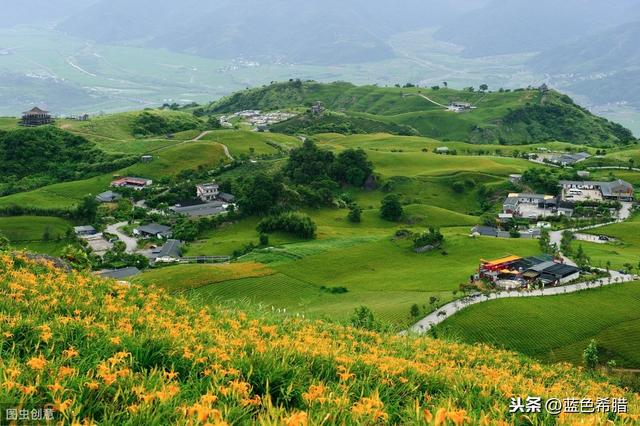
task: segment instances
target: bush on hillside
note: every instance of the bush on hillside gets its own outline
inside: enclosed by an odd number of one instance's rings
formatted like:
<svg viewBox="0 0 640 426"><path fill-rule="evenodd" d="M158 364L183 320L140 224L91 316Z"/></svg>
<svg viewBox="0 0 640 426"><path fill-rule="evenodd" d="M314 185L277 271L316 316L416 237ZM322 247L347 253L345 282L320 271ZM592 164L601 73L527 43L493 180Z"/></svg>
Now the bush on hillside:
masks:
<svg viewBox="0 0 640 426"><path fill-rule="evenodd" d="M133 134L137 136L142 136L163 135L185 131L199 129L203 124L196 118L186 114L167 115L146 111L144 111L134 119L132 130Z"/></svg>
<svg viewBox="0 0 640 426"><path fill-rule="evenodd" d="M137 159L133 158L106 154L97 148L95 144L84 138L51 126L20 129L0 133L0 196L26 191L43 186L55 183L83 179L102 173L109 172L133 164Z"/></svg>
<svg viewBox="0 0 640 426"><path fill-rule="evenodd" d="M262 233L284 232L306 239L311 239L315 238L317 226L308 215L300 213L284 213L275 216L271 216L264 219L258 225L257 230Z"/></svg>
<svg viewBox="0 0 640 426"><path fill-rule="evenodd" d="M380 215L384 220L397 222L402 218L404 211L398 195L391 194L384 197L381 204Z"/></svg>
<svg viewBox="0 0 640 426"><path fill-rule="evenodd" d="M434 228L430 228L429 231L415 236L413 237L414 248L418 249L423 248L430 246L433 247L437 247L441 245L444 241L444 237L440 231Z"/></svg>

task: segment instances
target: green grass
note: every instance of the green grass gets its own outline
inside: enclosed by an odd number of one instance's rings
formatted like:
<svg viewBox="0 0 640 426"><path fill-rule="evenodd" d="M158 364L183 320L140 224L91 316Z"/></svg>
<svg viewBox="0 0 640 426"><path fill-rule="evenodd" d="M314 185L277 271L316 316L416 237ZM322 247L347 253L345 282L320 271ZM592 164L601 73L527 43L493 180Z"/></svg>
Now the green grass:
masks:
<svg viewBox="0 0 640 426"><path fill-rule="evenodd" d="M48 230L52 239L59 237L64 237L65 233L72 225L69 221L61 218L52 217L19 216L21 217L0 217L0 233L4 234L11 242L41 241L44 233Z"/></svg>
<svg viewBox="0 0 640 426"><path fill-rule="evenodd" d="M614 359L622 366L640 368L640 341L637 334L640 324L640 283L628 283L566 295L536 298L497 300L473 306L460 312L443 323L442 328L466 342L482 342L517 351L547 361L566 361L580 363L582 352L591 339L596 339L600 348L603 361Z"/></svg>
<svg viewBox="0 0 640 426"><path fill-rule="evenodd" d="M574 242L574 248L581 244L586 252L591 258L594 266L605 267L609 261L613 269L622 269L624 264L629 263L635 266L640 265L640 215L636 214L632 219L626 222L612 225L587 231L585 232L595 235L604 235L615 238L617 241L606 244L602 244L579 242Z"/></svg>
<svg viewBox="0 0 640 426"><path fill-rule="evenodd" d="M0 130L11 130L17 128L18 128L18 119L11 117L0 117Z"/></svg>
<svg viewBox="0 0 640 426"><path fill-rule="evenodd" d="M612 146L620 142L616 126L579 108L564 96L554 91L544 94L537 90L527 90L515 92L474 93L450 89L433 90L422 88L406 88L367 86L357 86L342 82L327 84L312 82L280 83L236 93L212 104L210 110L217 113L226 113L247 109L259 109L263 110L307 107L317 100L322 101L329 110L343 112L354 117L354 122L362 118L390 124L405 125L416 130L420 135L435 138L480 143L518 145L559 140L576 144ZM478 108L474 111L460 114L454 113L425 99L425 95L433 101L445 106L454 101L470 102ZM632 138L627 134L624 139Z"/></svg>
<svg viewBox="0 0 640 426"><path fill-rule="evenodd" d="M295 147L300 145L300 140L296 138L275 133L262 133L240 130L222 130L215 131L205 136L202 140L208 140L222 143L228 147L232 156L250 155L251 154L257 156L278 154L282 151L287 151ZM268 143L275 144L281 148L280 150Z"/></svg>
<svg viewBox="0 0 640 426"><path fill-rule="evenodd" d="M190 290L220 282L232 280L237 280L250 277L259 277L273 274L274 272L268 268L262 265L254 263L243 263L241 264L207 265L182 265L149 270L133 279L135 283L147 285L153 284L163 288L170 292Z"/></svg>
<svg viewBox="0 0 640 426"><path fill-rule="evenodd" d="M205 167L211 169L218 167L221 161L226 161L228 160L221 145L214 142L198 141L200 142L186 142L154 153L153 161L146 163L139 163L123 170L117 173L124 175L134 175L153 179L157 179L166 176L176 175L181 171L188 169L197 169L200 167Z"/></svg>
<svg viewBox="0 0 640 426"><path fill-rule="evenodd" d="M194 293L208 299L247 299L314 316L346 320L359 305L368 305L382 320L404 327L410 323L409 308L415 303L427 306L430 296L437 296L444 302L453 298L453 292L476 270L479 258L503 256L514 252L524 256L538 253L537 243L533 241L488 238L472 239L467 235L469 228L449 228L444 230L447 240L445 246L446 256L439 251L418 255L411 250L409 240L394 241L390 236L394 231L388 227L363 229L354 234L351 227L327 227L319 220L319 240L286 244L271 250L261 250L245 257L241 261L262 263L278 273L268 277L225 282L223 287L218 284L202 287ZM348 293L338 295L328 294L321 290L321 286L330 287L347 287ZM324 216L324 220L330 220L330 216Z"/></svg>

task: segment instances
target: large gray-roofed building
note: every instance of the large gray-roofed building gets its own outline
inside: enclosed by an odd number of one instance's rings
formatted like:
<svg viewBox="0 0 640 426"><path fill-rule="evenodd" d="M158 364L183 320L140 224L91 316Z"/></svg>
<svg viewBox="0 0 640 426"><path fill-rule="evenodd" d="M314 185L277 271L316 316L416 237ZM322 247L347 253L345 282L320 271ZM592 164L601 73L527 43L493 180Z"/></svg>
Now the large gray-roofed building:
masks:
<svg viewBox="0 0 640 426"><path fill-rule="evenodd" d="M208 203L191 205L187 206L174 206L169 209L178 214L185 215L191 217L201 217L217 215L225 212L224 203L217 201Z"/></svg>

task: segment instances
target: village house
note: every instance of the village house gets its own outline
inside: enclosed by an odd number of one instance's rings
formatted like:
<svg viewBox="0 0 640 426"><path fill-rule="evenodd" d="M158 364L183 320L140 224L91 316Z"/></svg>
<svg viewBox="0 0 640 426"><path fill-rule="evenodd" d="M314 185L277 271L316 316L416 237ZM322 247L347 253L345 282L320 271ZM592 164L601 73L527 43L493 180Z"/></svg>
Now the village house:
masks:
<svg viewBox="0 0 640 426"><path fill-rule="evenodd" d="M449 154L450 150L448 147L439 147L434 151L438 154Z"/></svg>
<svg viewBox="0 0 640 426"><path fill-rule="evenodd" d="M122 187L129 188L137 190L141 190L153 184L153 181L148 179L136 177L125 177L113 181L111 184L112 187Z"/></svg>
<svg viewBox="0 0 640 426"><path fill-rule="evenodd" d="M111 191L106 191L96 196L96 201L100 202L101 203L110 203L115 202L121 199L122 199L122 195L118 193Z"/></svg>
<svg viewBox="0 0 640 426"><path fill-rule="evenodd" d="M533 283L538 282L546 286L555 286L567 284L579 278L581 272L579 268L561 263L557 261L550 255L544 255L525 258L517 256L509 256L494 260L481 260L478 276L491 282L495 283L498 287L511 289L525 287Z"/></svg>
<svg viewBox="0 0 640 426"><path fill-rule="evenodd" d="M229 204L233 204L235 201L235 196L231 194L223 192L218 193L218 199L227 205L224 206L228 207Z"/></svg>
<svg viewBox="0 0 640 426"><path fill-rule="evenodd" d="M509 177L509 182L515 185L520 184L522 181L523 175L519 174L511 174Z"/></svg>
<svg viewBox="0 0 640 426"><path fill-rule="evenodd" d="M627 201L629 202L634 200L634 190L633 185L620 179L612 182L582 181L560 181L560 186L562 189L561 199L565 202L570 203L584 201L601 201L605 200L612 201Z"/></svg>
<svg viewBox="0 0 640 426"><path fill-rule="evenodd" d="M201 203L189 203L176 205L170 208L174 213L194 218L199 217L204 217L217 215L226 212L225 204L221 201L211 201L213 202Z"/></svg>
<svg viewBox="0 0 640 426"><path fill-rule="evenodd" d="M20 125L29 127L45 125L53 123L52 117L50 113L37 107L35 107L29 111L23 112L21 121Z"/></svg>
<svg viewBox="0 0 640 426"><path fill-rule="evenodd" d="M468 112L475 108L470 104L472 103L461 102L457 102L455 101L450 103L449 110L456 112Z"/></svg>
<svg viewBox="0 0 640 426"><path fill-rule="evenodd" d="M92 226L88 225L84 226L78 226L74 227L74 231L77 236L89 236L97 234L97 230Z"/></svg>
<svg viewBox="0 0 640 426"><path fill-rule="evenodd" d="M172 233L170 227L162 225L155 223L151 223L153 224L143 225L133 230L133 234L142 238L148 238L167 239L171 237Z"/></svg>
<svg viewBox="0 0 640 426"><path fill-rule="evenodd" d="M154 263L175 263L180 261L182 255L181 246L181 242L177 240L169 239L157 253L154 253L155 258L154 259Z"/></svg>
<svg viewBox="0 0 640 426"><path fill-rule="evenodd" d="M527 193L510 193L503 204L503 214L510 214L516 217L521 217L529 219L533 219L558 214L558 202L556 197L550 195Z"/></svg>
<svg viewBox="0 0 640 426"><path fill-rule="evenodd" d="M196 190L197 196L201 201L206 202L210 202L216 200L218 196L219 192L219 185L215 183L208 183L206 184L201 184L196 186Z"/></svg>
<svg viewBox="0 0 640 426"><path fill-rule="evenodd" d="M549 158L549 162L557 165L564 166L571 166L579 163L591 157L591 155L585 152L580 153L572 154L564 154L553 156Z"/></svg>

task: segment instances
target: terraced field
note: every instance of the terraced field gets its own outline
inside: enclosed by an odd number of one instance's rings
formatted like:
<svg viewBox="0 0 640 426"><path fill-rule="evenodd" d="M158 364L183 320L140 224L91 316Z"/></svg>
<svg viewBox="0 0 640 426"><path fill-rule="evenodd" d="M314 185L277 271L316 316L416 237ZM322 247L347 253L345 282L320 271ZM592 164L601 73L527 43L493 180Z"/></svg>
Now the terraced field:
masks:
<svg viewBox="0 0 640 426"><path fill-rule="evenodd" d="M484 342L520 352L547 361L566 361L580 363L582 352L591 339L596 339L604 361L614 359L621 366L640 369L640 341L638 334L640 323L640 283L635 282L566 295L538 298L497 300L473 306L455 315L443 323L440 331L459 338L466 342Z"/></svg>

